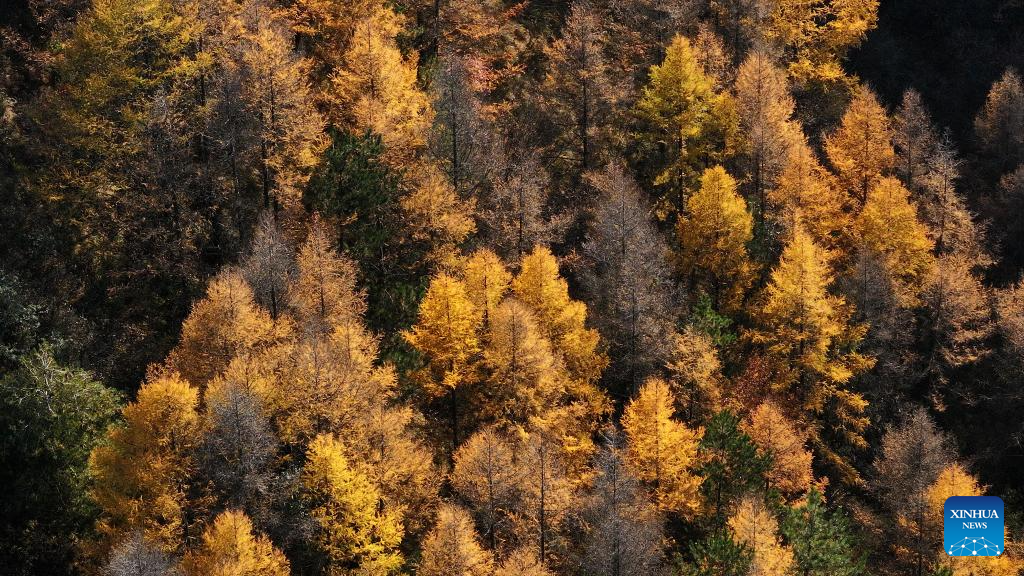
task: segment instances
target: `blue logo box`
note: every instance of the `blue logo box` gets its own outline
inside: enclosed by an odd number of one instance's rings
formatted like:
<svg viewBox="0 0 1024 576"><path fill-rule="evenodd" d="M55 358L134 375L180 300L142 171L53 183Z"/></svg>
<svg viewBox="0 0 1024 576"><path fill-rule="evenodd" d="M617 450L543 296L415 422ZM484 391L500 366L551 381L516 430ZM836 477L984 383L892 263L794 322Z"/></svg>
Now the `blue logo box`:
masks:
<svg viewBox="0 0 1024 576"><path fill-rule="evenodd" d="M946 500L944 506L944 551L951 556L998 556L1004 552L1004 505L1001 498L992 496L953 496Z"/></svg>

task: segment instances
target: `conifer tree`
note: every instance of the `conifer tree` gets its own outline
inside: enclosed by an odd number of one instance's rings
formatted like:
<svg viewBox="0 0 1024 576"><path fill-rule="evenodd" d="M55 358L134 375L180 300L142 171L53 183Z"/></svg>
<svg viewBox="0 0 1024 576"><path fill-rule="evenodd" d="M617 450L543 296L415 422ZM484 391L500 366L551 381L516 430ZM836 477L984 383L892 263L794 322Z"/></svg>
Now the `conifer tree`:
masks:
<svg viewBox="0 0 1024 576"><path fill-rule="evenodd" d="M290 574L288 561L279 549L275 548L265 535L254 535L252 523L242 511L228 510L218 515L204 533L201 544L196 551L189 554L185 562L185 572L190 575L203 576L286 576Z"/></svg>
<svg viewBox="0 0 1024 576"><path fill-rule="evenodd" d="M517 531L522 539L534 549L541 564L547 564L553 555L552 551L562 548L560 528L563 520L571 508L573 495L562 447L557 437L545 430L541 429L530 432L520 445L518 455L519 476L523 492L516 513L518 520Z"/></svg>
<svg viewBox="0 0 1024 576"><path fill-rule="evenodd" d="M843 298L828 293L833 276L824 254L801 228L797 228L781 256L762 297L761 308L756 313L760 329L752 333L753 341L764 346L772 365L772 385L774 389L791 397L800 411L807 416L825 416L839 442L862 449L866 443L862 435L868 421L863 415L867 402L857 393L847 388L851 378L872 365L872 360L860 354L856 348L864 334L865 328L850 324L851 311ZM813 437L815 448L823 453L829 462L841 470L844 481L859 482L857 473L818 437Z"/></svg>
<svg viewBox="0 0 1024 576"><path fill-rule="evenodd" d="M107 434L107 442L94 449L90 459L90 471L95 481L91 494L102 512L96 528L107 541L112 542L140 529L147 540L164 551L175 552L189 541L191 525L195 520L189 499L190 484L194 470L193 451L201 437L197 389L192 387L174 372L157 372L140 388L136 401L126 406L123 411L124 424L112 427Z"/></svg>
<svg viewBox="0 0 1024 576"><path fill-rule="evenodd" d="M111 552L109 560L105 566L106 573L110 576L179 576L181 573L172 557L150 543L146 542L141 532L136 531L121 542Z"/></svg>
<svg viewBox="0 0 1024 576"><path fill-rule="evenodd" d="M444 273L433 278L420 306L418 322L404 336L424 357L426 364L416 375L417 381L427 398L433 400L447 396L449 427L452 455L458 446L460 430L459 411L462 401L459 397L460 390L468 384L469 371L479 349L477 326L479 319L472 302L467 296L465 283Z"/></svg>
<svg viewBox="0 0 1024 576"><path fill-rule="evenodd" d="M1009 67L999 79L993 83L985 102L974 123L975 131L988 153L994 157L994 164L1000 174L1013 169L1024 157L1024 116L1021 112L1024 101L1024 84L1018 71Z"/></svg>
<svg viewBox="0 0 1024 576"><path fill-rule="evenodd" d="M904 92L901 103L892 120L893 142L896 155L895 171L909 190L917 191L923 183L922 179L928 171L930 158L934 155L939 144L939 138L930 116L923 103L920 93L913 89L909 89Z"/></svg>
<svg viewBox="0 0 1024 576"><path fill-rule="evenodd" d="M782 0L773 4L765 32L767 39L781 49L788 64L789 75L797 82L803 84L817 83L826 85L843 81L845 75L840 63L849 49L858 45L877 23L878 0L856 0L848 2L831 2L827 0Z"/></svg>
<svg viewBox="0 0 1024 576"><path fill-rule="evenodd" d="M750 550L752 558L749 576L771 576L790 573L794 562L792 550L781 543L777 534L778 524L774 516L761 499L754 497L747 497L742 500L735 511L730 517L728 523L737 542L745 546Z"/></svg>
<svg viewBox="0 0 1024 576"><path fill-rule="evenodd" d="M932 242L928 239L926 229L917 218L917 212L909 197L909 193L895 178L883 178L873 186L856 223L861 249L880 256L886 272L896 284L898 296L904 304L914 303L933 266Z"/></svg>
<svg viewBox="0 0 1024 576"><path fill-rule="evenodd" d="M616 105L621 96L621 88L615 85L604 56L608 41L598 10L587 0L580 0L572 3L560 36L545 51L549 62L548 73L541 87L544 102L556 133L552 153L571 186L579 186L583 173L600 165L607 156L611 143L611 121L616 111Z"/></svg>
<svg viewBox="0 0 1024 576"><path fill-rule="evenodd" d="M707 512L711 514L715 529L724 527L727 514L740 496L763 486L765 476L771 466L771 455L762 455L752 440L740 427L740 418L728 411L723 411L714 415L708 422L699 446L699 473L702 478L700 488Z"/></svg>
<svg viewBox="0 0 1024 576"><path fill-rule="evenodd" d="M657 509L648 499L638 481L631 476L612 437L610 444L600 452L595 466L597 474L583 514L588 532L585 536L582 563L587 573L602 576L643 576L658 571L663 541L662 521Z"/></svg>
<svg viewBox="0 0 1024 576"><path fill-rule="evenodd" d="M482 535L492 553L500 551L510 539L513 520L510 516L518 497L520 479L515 464L513 447L509 438L494 426L483 428L470 437L459 449L455 456L452 477L453 488L469 503L482 530Z"/></svg>
<svg viewBox="0 0 1024 576"><path fill-rule="evenodd" d="M767 400L753 410L743 428L758 447L758 453L771 458L771 466L766 475L767 488L775 489L787 495L795 495L804 493L810 488L813 480L811 452L806 449L807 434L796 427L773 402Z"/></svg>
<svg viewBox="0 0 1024 576"><path fill-rule="evenodd" d="M653 498L661 510L676 513L684 517L691 517L697 513L700 507L699 493L700 479L693 474L698 462L697 450L701 432L690 429L673 418L676 401L667 383L661 379L651 378L641 387L636 397L626 406L622 419L622 426L627 438L626 461L636 477L650 486Z"/></svg>
<svg viewBox="0 0 1024 576"><path fill-rule="evenodd" d="M667 247L649 217L650 210L636 185L620 164L610 164L604 171L591 177L600 194L587 238L582 250L587 266L582 277L599 327L607 341L612 362L609 375L615 384L628 392L636 389L668 356L674 327L673 288L667 271Z"/></svg>
<svg viewBox="0 0 1024 576"><path fill-rule="evenodd" d="M663 217L675 210L684 199L686 191L702 170L725 159L736 122L734 104L728 94L715 94L712 80L705 75L691 43L687 38L677 35L668 47L663 63L651 67L649 79L637 104L637 114L651 126L650 138L665 143L665 158L659 159L660 171L654 178L654 184L664 189L658 207L659 215ZM716 129L726 137L724 141L715 138Z"/></svg>
<svg viewBox="0 0 1024 576"><path fill-rule="evenodd" d="M775 187L795 138L800 135L798 126L791 120L795 106L789 91L785 73L777 68L769 55L759 50L750 53L738 69L735 86L737 106L742 133L746 135L745 153L747 173L751 180L751 197L756 204L758 222L763 225L766 217L766 190Z"/></svg>
<svg viewBox="0 0 1024 576"><path fill-rule="evenodd" d="M423 541L422 554L416 573L423 576L489 576L493 569L493 560L490 554L479 545L470 515L463 509L453 504L444 504L439 508L436 524Z"/></svg>
<svg viewBox="0 0 1024 576"><path fill-rule="evenodd" d="M708 334L690 325L674 337L675 349L666 367L671 375L669 384L676 401L675 410L688 422L697 422L721 410L727 400L724 388L725 379L722 373L722 364L715 343Z"/></svg>
<svg viewBox="0 0 1024 576"><path fill-rule="evenodd" d="M873 91L865 86L861 86L855 92L838 128L825 139L824 148L829 160L836 171L841 185L860 206L867 201L868 194L881 177L887 174L896 158L892 144L893 135L890 122Z"/></svg>
<svg viewBox="0 0 1024 576"><path fill-rule="evenodd" d="M502 301L512 279L503 262L495 253L487 249L479 249L470 256L464 265L463 276L468 298L472 302L479 317L483 328L488 328L496 308Z"/></svg>
<svg viewBox="0 0 1024 576"><path fill-rule="evenodd" d="M858 576L864 574L864 558L858 552L858 547L848 521L841 511L829 511L818 489L812 489L805 502L788 510L782 524L782 532L792 548L795 559L796 572L804 574L828 574L838 576Z"/></svg>
<svg viewBox="0 0 1024 576"><path fill-rule="evenodd" d="M302 482L312 518L317 522L317 540L328 556L332 570L356 569L363 573L379 575L393 574L402 564L402 558L397 548L402 538L401 514L399 510L382 507L380 494L362 472L353 465L345 455L345 447L331 435L320 435L310 443L302 476Z"/></svg>
<svg viewBox="0 0 1024 576"><path fill-rule="evenodd" d="M168 357L167 363L170 368L177 371L193 386L205 386L209 381L226 368L232 359L239 355L254 354L272 344L281 334L282 328L276 325L267 313L256 304L252 291L237 270L229 270L222 273L211 282L207 290L206 297L195 304L191 313L183 324L180 342Z"/></svg>
<svg viewBox="0 0 1024 576"><path fill-rule="evenodd" d="M395 40L404 25L404 19L389 6L374 2L355 19L351 38L342 58L341 67L335 73L332 79L335 98L342 108L346 120L358 131L371 131L382 136L388 160L396 166L410 163L426 143L427 131L431 121L431 112L428 97L417 87L415 58L404 58Z"/></svg>
<svg viewBox="0 0 1024 576"><path fill-rule="evenodd" d="M494 576L554 576L554 573L541 563L534 552L530 549L526 548L520 548L511 553L508 558L501 562L496 571Z"/></svg>
<svg viewBox="0 0 1024 576"><path fill-rule="evenodd" d="M714 303L724 313L736 313L741 308L745 294L753 279L753 266L748 256L746 247L753 237L753 220L742 198L737 193L735 180L720 165L704 171L700 189L687 200L685 215L679 218L678 233L682 247L680 256L683 274L690 279L693 287L710 293Z"/></svg>

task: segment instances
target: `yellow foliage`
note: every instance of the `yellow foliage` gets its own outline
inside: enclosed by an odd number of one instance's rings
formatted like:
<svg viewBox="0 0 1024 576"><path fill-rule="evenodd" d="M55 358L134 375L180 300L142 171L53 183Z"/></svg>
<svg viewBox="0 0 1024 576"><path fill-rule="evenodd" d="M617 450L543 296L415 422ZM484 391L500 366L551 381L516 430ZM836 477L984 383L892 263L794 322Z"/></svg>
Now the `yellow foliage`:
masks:
<svg viewBox="0 0 1024 576"><path fill-rule="evenodd" d="M778 207L775 211L787 232L791 233L795 226L801 225L818 245L833 251L841 245L846 228L850 225L850 217L843 211L844 199L840 194L832 174L822 167L808 143L806 137L801 134L791 145L776 186L768 190L769 201Z"/></svg>
<svg viewBox="0 0 1024 576"><path fill-rule="evenodd" d="M771 402L764 402L752 412L748 421L743 424L744 431L748 434L758 447L759 453L772 455L772 466L767 475L770 486L788 495L794 495L806 492L810 489L813 478L811 466L812 462L812 454L806 448L807 434L797 429L794 423L788 420L777 406Z"/></svg>
<svg viewBox="0 0 1024 576"><path fill-rule="evenodd" d="M256 304L252 291L238 271L230 269L217 276L208 287L206 297L195 304L189 316L183 324L180 342L168 357L167 364L193 385L202 387L228 366L232 359L239 355L256 352L276 341L286 333L287 327L286 323L275 324L268 314Z"/></svg>
<svg viewBox="0 0 1024 576"><path fill-rule="evenodd" d="M675 400L669 386L661 379L653 378L645 382L634 399L626 406L622 419L622 424L628 439L627 462L638 478L651 485L656 502L661 509L678 513L686 518L697 513L700 505L699 489L701 481L693 472L697 465L697 450L702 432L690 429L673 418Z"/></svg>
<svg viewBox="0 0 1024 576"><path fill-rule="evenodd" d="M789 73L798 83L815 82L830 83L843 80L844 73L840 62L849 48L856 46L877 23L878 0L849 0L841 2L826 0L779 0L773 3L764 36L781 48L789 62Z"/></svg>
<svg viewBox="0 0 1024 576"><path fill-rule="evenodd" d="M417 87L416 57L415 52L404 58L396 42L396 38L403 28L404 18L383 2L375 3L355 21L351 39L342 59L342 65L333 78L334 89L338 103L347 110L354 129L359 132L371 131L381 136L386 148L388 161L397 166L406 165L425 144L427 130L432 119L432 113L427 96ZM338 10L346 11L347 7Z"/></svg>
<svg viewBox="0 0 1024 576"><path fill-rule="evenodd" d="M897 282L898 294L906 306L915 303L920 292L928 278L934 263L933 244L929 238L926 226L918 219L917 212L909 197L910 193L895 178L882 178L871 190L866 203L857 221L857 228L862 248L883 256L887 272Z"/></svg>
<svg viewBox="0 0 1024 576"><path fill-rule="evenodd" d="M479 249L470 256L464 265L463 274L467 295L486 327L489 321L490 316L501 301L509 287L511 280L511 275L499 257L489 249Z"/></svg>
<svg viewBox="0 0 1024 576"><path fill-rule="evenodd" d="M473 303L468 297L465 284L452 276L442 273L433 278L420 305L418 320L411 330L404 332L405 339L427 359L427 373L421 383L426 393L433 397L442 396L463 383L470 359L478 350L478 339L476 331L478 319Z"/></svg>
<svg viewBox="0 0 1024 576"><path fill-rule="evenodd" d="M523 426L560 402L564 396L565 377L564 370L552 353L550 343L541 333L529 310L513 298L498 306L492 317L486 345L483 351L484 363L488 370L485 387L482 392L487 398L485 405L485 416L503 423Z"/></svg>
<svg viewBox="0 0 1024 576"><path fill-rule="evenodd" d="M336 569L357 564L360 574L386 575L396 572L404 562L397 548L402 539L401 510L385 506L380 493L365 475L351 465L345 455L344 446L332 436L320 435L310 443L302 476L302 482L310 507L310 514L320 527L318 537Z"/></svg>
<svg viewBox="0 0 1024 576"><path fill-rule="evenodd" d="M825 254L798 225L763 293L761 307L755 312L760 328L751 333L752 340L765 346L772 369L772 385L776 391L789 394L809 416L819 416L827 411L835 423L833 432L849 445L860 448L867 446L862 434L869 421L863 414L868 404L860 395L845 388L845 384L856 374L871 367L874 360L857 353L856 346L863 337L865 327L849 325L852 312L842 297L830 294L828 288L833 278ZM825 458L839 469L845 481L856 484L861 481L855 470L814 436L815 445Z"/></svg>
<svg viewBox="0 0 1024 576"><path fill-rule="evenodd" d="M567 283L560 275L557 260L548 248L538 245L522 259L520 271L512 283L512 290L516 297L532 309L539 324L544 333L563 357L566 366L574 380L594 384L608 364L608 357L598 348L600 337L597 330L586 327L587 309L585 304L574 300L569 296Z"/></svg>
<svg viewBox="0 0 1024 576"><path fill-rule="evenodd" d="M318 334L327 334L332 327L360 321L366 309L365 294L356 286L357 268L355 262L338 254L332 247L324 225L319 218L314 217L306 240L299 250L296 261L297 277L289 293L291 303L298 313L306 329Z"/></svg>
<svg viewBox="0 0 1024 576"><path fill-rule="evenodd" d="M749 576L781 576L789 573L794 564L793 550L781 543L777 535L778 523L761 499L754 497L746 497L740 503L728 522L737 542L748 547L752 554L752 561Z"/></svg>
<svg viewBox="0 0 1024 576"><path fill-rule="evenodd" d="M423 541L422 548L422 556L416 572L418 576L491 576L493 569L493 560L488 552L481 548L477 540L472 520L468 513L454 504L445 504L440 507L436 524Z"/></svg>
<svg viewBox="0 0 1024 576"><path fill-rule="evenodd" d="M689 325L683 332L674 336L675 346L671 359L666 366L673 376L670 383L677 401L677 408L685 414L688 421L694 421L696 417L695 410L699 408L702 414L713 414L725 409L722 385L724 381L718 351L709 335Z"/></svg>
<svg viewBox="0 0 1024 576"><path fill-rule="evenodd" d="M154 376L140 388L136 401L126 406L123 411L124 424L114 427L108 432L107 441L94 449L90 458L90 470L94 483L91 495L102 512L97 528L106 539L113 541L133 530L142 530L147 539L156 542L167 551L176 551L181 544L185 510L188 505L187 490L193 467L191 453L201 437L200 419L197 411L198 391L174 373L161 373Z"/></svg>
<svg viewBox="0 0 1024 576"><path fill-rule="evenodd" d="M188 556L185 562L185 573L190 576L286 576L290 574L288 561L280 550L276 549L265 535L254 535L252 523L242 511L229 510L219 514L203 535L200 547Z"/></svg>
<svg viewBox="0 0 1024 576"><path fill-rule="evenodd" d="M895 160L895 151L892 145L892 130L889 119L874 94L869 88L862 86L855 93L841 121L839 128L832 134L826 137L824 146L826 154L837 172L840 183L851 196L861 204L865 202L869 190L891 167Z"/></svg>
<svg viewBox="0 0 1024 576"><path fill-rule="evenodd" d="M680 255L683 272L697 287L710 293L721 310L727 313L734 313L740 309L745 294L753 279L753 267L745 247L753 236L753 220L744 200L737 194L735 181L720 165L704 171L699 190L688 199L686 206L686 215L679 220L678 232L682 246Z"/></svg>
<svg viewBox="0 0 1024 576"><path fill-rule="evenodd" d="M461 199L447 177L432 164L420 164L410 169L410 191L401 198L401 206L408 219L410 227L409 233L411 238L430 243L429 259L441 269L454 268L458 255L457 245L467 238L475 229L474 217L475 201Z"/></svg>
<svg viewBox="0 0 1024 576"><path fill-rule="evenodd" d="M554 572L548 570L531 549L527 548L521 548L512 552L506 560L500 564L495 573L495 576L554 576Z"/></svg>

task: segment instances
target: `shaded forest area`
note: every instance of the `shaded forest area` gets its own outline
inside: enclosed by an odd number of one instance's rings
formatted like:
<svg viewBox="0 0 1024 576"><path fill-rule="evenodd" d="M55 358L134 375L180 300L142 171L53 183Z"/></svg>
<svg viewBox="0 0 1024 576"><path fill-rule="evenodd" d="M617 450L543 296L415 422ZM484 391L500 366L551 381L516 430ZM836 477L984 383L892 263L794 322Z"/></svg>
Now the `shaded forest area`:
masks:
<svg viewBox="0 0 1024 576"><path fill-rule="evenodd" d="M135 575L704 576L1017 576L1024 565L1024 132L1024 5L1014 0L575 0L3 0L0 15L0 571L13 574ZM997 558L957 558L942 553L943 502L950 495L1000 495L1006 503L1007 549Z"/></svg>

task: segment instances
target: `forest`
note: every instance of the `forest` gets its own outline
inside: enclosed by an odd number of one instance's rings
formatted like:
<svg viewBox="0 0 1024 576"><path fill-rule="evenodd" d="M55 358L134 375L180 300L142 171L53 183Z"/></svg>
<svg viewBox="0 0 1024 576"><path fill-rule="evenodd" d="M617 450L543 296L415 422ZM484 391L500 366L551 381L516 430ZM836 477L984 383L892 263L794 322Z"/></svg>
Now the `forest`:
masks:
<svg viewBox="0 0 1024 576"><path fill-rule="evenodd" d="M1024 570L1024 4L1017 0L360 0L4 0L0 13L0 573L21 576L1020 576ZM1005 504L1006 546L997 557L957 557L943 549L943 505L948 496L1000 496Z"/></svg>

